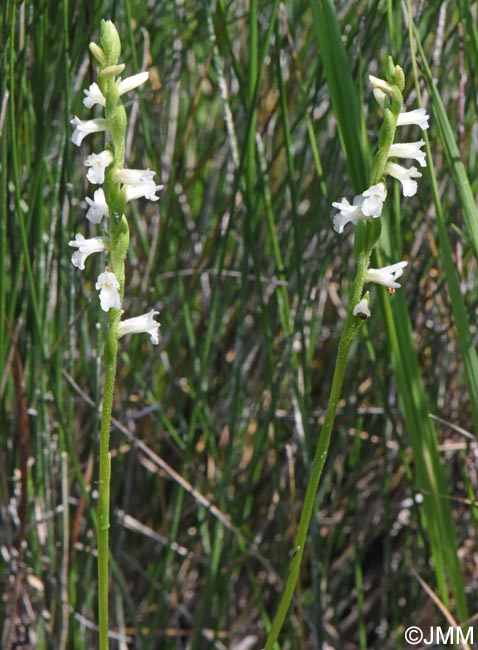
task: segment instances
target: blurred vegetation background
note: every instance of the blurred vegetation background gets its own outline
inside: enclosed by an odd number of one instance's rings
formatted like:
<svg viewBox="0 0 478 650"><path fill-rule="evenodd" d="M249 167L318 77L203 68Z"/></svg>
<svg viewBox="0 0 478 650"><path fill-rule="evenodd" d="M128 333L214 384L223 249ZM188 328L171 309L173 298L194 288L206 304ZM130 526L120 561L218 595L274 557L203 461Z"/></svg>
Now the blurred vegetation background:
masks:
<svg viewBox="0 0 478 650"><path fill-rule="evenodd" d="M404 200L391 182L378 262L410 261L400 290L392 297L381 287L373 288L372 316L352 356L295 601L281 636L281 649L403 648L405 628L475 622L477 609L477 444L478 423L477 304L477 91L478 45L476 1L412 3L412 22L403 3L353 0L175 2L13 0L2 3L0 38L0 274L0 592L1 647L5 649L96 648L95 506L104 327L94 284L103 267L98 255L88 260L84 273L73 267L68 241L86 228L84 197L92 195L82 162L100 143L90 136L79 150L71 144L70 118L91 114L82 106L83 91L96 77L87 43L98 38L100 18L114 19L122 39L126 75L149 69L150 85L126 102L129 118L128 167L154 169L165 186L160 202L129 205L132 242L127 271L126 317L159 308L162 338L158 350L145 335L122 341L112 435L111 582L112 649L208 648L244 650L263 647L286 575L309 468L325 408L354 265L351 229L339 237L331 228L331 202L365 189L381 116L368 84L369 72L382 77L388 53L406 71L405 105L412 110L421 101L431 115L428 163L415 198Z"/></svg>

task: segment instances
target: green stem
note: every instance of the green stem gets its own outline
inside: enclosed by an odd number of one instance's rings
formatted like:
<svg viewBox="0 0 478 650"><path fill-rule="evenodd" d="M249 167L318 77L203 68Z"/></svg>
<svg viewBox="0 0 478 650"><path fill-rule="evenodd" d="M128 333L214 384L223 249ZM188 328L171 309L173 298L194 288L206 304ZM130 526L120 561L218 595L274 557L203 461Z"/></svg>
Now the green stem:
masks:
<svg viewBox="0 0 478 650"><path fill-rule="evenodd" d="M121 315L121 311L109 310L110 325L105 348L105 380L101 422L99 462L98 532L98 606L99 628L99 650L108 650L108 635L109 569L108 562L109 558L110 494L111 457L109 449L110 443L110 431L117 362L117 329Z"/></svg>
<svg viewBox="0 0 478 650"><path fill-rule="evenodd" d="M293 549L293 556L278 611L274 620L267 639L265 650L272 650L282 628L286 616L297 584L305 546L306 539L315 503L317 490L325 463L327 459L331 436L348 360L350 349L363 323L358 317L352 315L352 308L360 298L363 289L365 274L370 256L370 252L359 256L357 271L352 294L352 305L340 340L330 395L324 421L317 445L311 468L309 480Z"/></svg>

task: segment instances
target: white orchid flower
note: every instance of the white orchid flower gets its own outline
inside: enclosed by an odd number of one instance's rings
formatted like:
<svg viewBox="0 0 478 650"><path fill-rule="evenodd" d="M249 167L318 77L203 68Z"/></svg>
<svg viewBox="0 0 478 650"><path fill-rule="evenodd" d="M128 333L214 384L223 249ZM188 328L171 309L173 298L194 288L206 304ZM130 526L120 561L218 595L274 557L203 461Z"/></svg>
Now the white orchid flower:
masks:
<svg viewBox="0 0 478 650"><path fill-rule="evenodd" d="M159 330L160 324L153 319L155 315L159 314L159 312L151 309L151 311L143 315L125 320L120 322L118 328L118 339L127 334L146 333L150 335L152 343L156 345L159 343Z"/></svg>
<svg viewBox="0 0 478 650"><path fill-rule="evenodd" d="M100 291L100 300L101 308L106 312L112 308L118 310L121 308L121 301L119 291L120 285L114 273L110 272L103 272L98 277L95 288Z"/></svg>
<svg viewBox="0 0 478 650"><path fill-rule="evenodd" d="M75 240L70 241L68 245L78 249L73 254L71 259L74 266L81 270L85 269L85 261L90 254L107 250L106 241L108 240L104 237L95 237L87 239L82 235L78 233L75 236Z"/></svg>

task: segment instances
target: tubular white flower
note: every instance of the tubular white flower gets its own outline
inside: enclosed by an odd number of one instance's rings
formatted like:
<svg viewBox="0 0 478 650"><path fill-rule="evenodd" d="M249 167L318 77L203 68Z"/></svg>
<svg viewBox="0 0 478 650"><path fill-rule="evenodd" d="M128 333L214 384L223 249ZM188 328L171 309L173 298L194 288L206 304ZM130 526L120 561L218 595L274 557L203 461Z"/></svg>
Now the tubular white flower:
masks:
<svg viewBox="0 0 478 650"><path fill-rule="evenodd" d="M364 215L376 218L381 215L383 204L386 198L387 194L386 188L384 183L381 182L372 186L362 193L364 200L361 206L361 210Z"/></svg>
<svg viewBox="0 0 478 650"><path fill-rule="evenodd" d="M417 125L424 131L429 128L428 120L429 122L429 115L427 114L425 109L421 108L406 112L403 112L399 114L397 122L397 126L413 125Z"/></svg>
<svg viewBox="0 0 478 650"><path fill-rule="evenodd" d="M148 169L147 170L127 169L118 169L114 174L114 179L118 182L128 185L136 186L145 182L152 181L155 175L155 172Z"/></svg>
<svg viewBox="0 0 478 650"><path fill-rule="evenodd" d="M128 77L120 82L118 90L120 96L136 88L146 82L149 78L149 72L142 72L135 75Z"/></svg>
<svg viewBox="0 0 478 650"><path fill-rule="evenodd" d="M390 288L399 288L401 285L395 280L403 274L403 269L407 266L408 262L406 261L401 261L401 262L378 269L369 268L365 274L365 282L374 282Z"/></svg>
<svg viewBox="0 0 478 650"><path fill-rule="evenodd" d="M355 306L353 310L353 315L358 316L363 320L365 320L371 316L371 313L369 307L369 301L364 296Z"/></svg>
<svg viewBox="0 0 478 650"><path fill-rule="evenodd" d="M354 198L352 206L344 196L341 202L333 202L332 206L340 211L333 218L333 226L335 231L340 234L343 233L344 227L349 222L356 225L358 221L367 219L368 217L364 215L361 209L363 202L363 195L359 195Z"/></svg>
<svg viewBox="0 0 478 650"><path fill-rule="evenodd" d="M80 146L85 136L91 133L101 132L107 130L107 121L103 118L98 118L91 120L84 121L75 116L70 122L75 128L71 140L76 146Z"/></svg>
<svg viewBox="0 0 478 650"><path fill-rule="evenodd" d="M425 144L424 140L420 140L420 141L408 143L400 143L392 144L389 153L389 157L406 158L410 158L415 159L419 163L421 167L426 167L426 161L425 152L421 151L421 147Z"/></svg>
<svg viewBox="0 0 478 650"><path fill-rule="evenodd" d="M418 171L416 167L406 168L396 163L388 162L385 168L385 173L390 175L400 181L402 185L402 190L404 197L410 197L415 195L417 191L417 183L413 178L419 178L423 175Z"/></svg>
<svg viewBox="0 0 478 650"><path fill-rule="evenodd" d="M164 186L155 184L154 180L150 179L144 179L143 181L135 185L128 185L125 187L126 191L127 202L139 198L144 197L149 200L154 201L160 200L158 196L156 196L156 192L161 190Z"/></svg>
<svg viewBox="0 0 478 650"><path fill-rule="evenodd" d="M94 237L86 240L83 235L79 233L75 235L75 240L70 241L68 245L78 249L73 254L71 260L75 267L81 270L85 269L85 261L88 256L93 253L105 251L107 249L105 237Z"/></svg>
<svg viewBox="0 0 478 650"><path fill-rule="evenodd" d="M101 308L106 312L112 308L118 310L121 308L121 302L119 292L120 285L114 273L110 272L103 272L98 277L95 288L100 291L100 300Z"/></svg>
<svg viewBox="0 0 478 650"><path fill-rule="evenodd" d="M152 343L156 345L159 344L159 330L160 324L153 319L155 315L159 314L159 311L152 310L146 314L125 320L120 322L118 328L118 339L127 334L146 333L150 335Z"/></svg>
<svg viewBox="0 0 478 650"><path fill-rule="evenodd" d="M86 201L90 207L89 208L86 214L86 217L91 223L98 224L101 222L102 218L109 215L109 210L106 201L103 189L100 188L94 192L94 198L93 200L86 196Z"/></svg>
<svg viewBox="0 0 478 650"><path fill-rule="evenodd" d="M113 155L109 150L105 150L98 154L92 154L88 156L84 164L88 167L87 177L90 182L94 184L104 184L105 170L108 165L110 165L113 160Z"/></svg>
<svg viewBox="0 0 478 650"><path fill-rule="evenodd" d="M377 89L381 91L387 95L391 95L393 91L392 87L389 83L382 79L376 77L372 75L369 75L369 80L372 86L373 90Z"/></svg>
<svg viewBox="0 0 478 650"><path fill-rule="evenodd" d="M88 89L84 90L85 98L83 99L83 103L86 108L91 108L97 104L105 107L106 103L106 100L99 87L96 83L92 83Z"/></svg>

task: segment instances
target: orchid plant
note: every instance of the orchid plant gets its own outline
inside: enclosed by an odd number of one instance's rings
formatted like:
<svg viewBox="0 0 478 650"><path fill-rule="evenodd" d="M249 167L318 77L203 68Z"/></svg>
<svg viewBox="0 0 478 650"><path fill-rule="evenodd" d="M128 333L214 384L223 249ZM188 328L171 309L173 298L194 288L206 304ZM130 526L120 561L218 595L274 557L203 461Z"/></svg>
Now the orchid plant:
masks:
<svg viewBox="0 0 478 650"><path fill-rule="evenodd" d="M333 228L340 235L349 223L355 226L354 248L357 268L347 317L341 336L328 404L321 432L310 471L310 476L295 540L294 551L278 611L268 634L265 650L272 650L280 632L296 587L320 478L327 458L334 421L343 383L350 350L359 333L364 321L371 317L370 302L370 292L363 289L370 282L386 286L391 294L401 285L396 280L401 277L408 261L401 261L378 269L370 268L371 253L380 239L381 225L380 220L387 195L387 178L391 177L401 182L403 197L415 196L418 187L417 180L423 174L414 166L406 167L394 160L411 159L417 161L421 168L426 166L423 140L408 143L394 142L397 127L416 125L423 131L427 129L429 117L424 109L403 111L403 91L405 84L403 69L388 58L386 79L369 76L374 96L383 112L383 122L379 132L378 149L372 165L370 186L350 202L344 197L331 205L339 211L333 217Z"/></svg>
<svg viewBox="0 0 478 650"><path fill-rule="evenodd" d="M74 266L81 270L85 270L85 261L92 253L102 253L107 259L104 271L99 274L95 286L99 292L100 308L108 314L109 327L104 351L105 375L101 422L99 462L98 531L98 605L100 650L108 649L108 592L109 516L111 457L109 449L111 417L116 374L118 339L128 334L148 333L153 344L159 344L159 323L153 318L159 313L153 309L143 315L122 320L125 283L125 261L129 246L129 225L124 213L127 202L143 197L151 201L157 201L162 185L156 185L153 170L125 169L125 147L127 123L126 111L121 101L122 95L139 87L149 79L147 71L123 79L119 78L126 65L118 63L121 51L121 42L113 22L102 20L100 31L100 45L91 42L89 48L98 65L98 79L85 92L84 104L86 108L103 107L105 116L83 121L75 116L71 121L74 131L71 141L79 147L88 134L103 133L106 140L103 151L88 156L85 161L88 182L101 187L94 191L93 198L86 197L87 208L86 217L92 224L102 227L102 235L87 239L79 232L69 244L74 250L71 260Z"/></svg>

